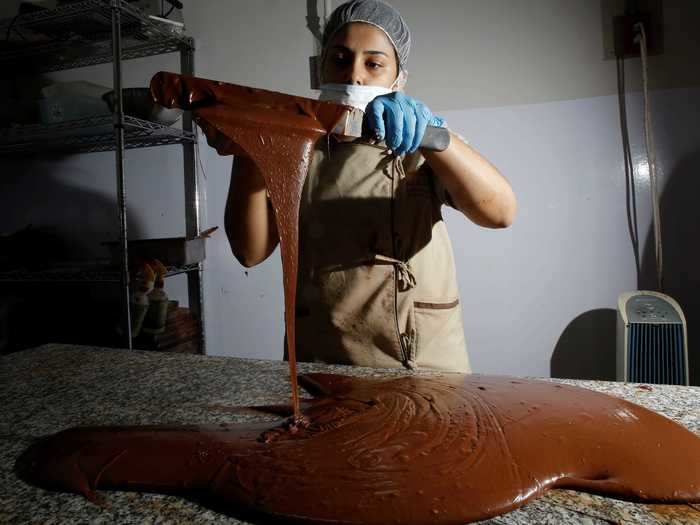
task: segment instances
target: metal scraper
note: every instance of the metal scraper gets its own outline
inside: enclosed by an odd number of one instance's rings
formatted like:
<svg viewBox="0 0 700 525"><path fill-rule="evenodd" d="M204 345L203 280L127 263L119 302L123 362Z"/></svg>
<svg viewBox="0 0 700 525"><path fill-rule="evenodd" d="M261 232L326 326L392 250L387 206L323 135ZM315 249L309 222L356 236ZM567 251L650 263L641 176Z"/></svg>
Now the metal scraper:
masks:
<svg viewBox="0 0 700 525"><path fill-rule="evenodd" d="M363 125L364 112L359 109L355 108L347 111L346 115L336 124L331 133L338 136L344 137L359 138L359 137L372 138L372 134ZM419 147L434 151L443 151L450 145L450 135L446 128L432 126L428 126Z"/></svg>

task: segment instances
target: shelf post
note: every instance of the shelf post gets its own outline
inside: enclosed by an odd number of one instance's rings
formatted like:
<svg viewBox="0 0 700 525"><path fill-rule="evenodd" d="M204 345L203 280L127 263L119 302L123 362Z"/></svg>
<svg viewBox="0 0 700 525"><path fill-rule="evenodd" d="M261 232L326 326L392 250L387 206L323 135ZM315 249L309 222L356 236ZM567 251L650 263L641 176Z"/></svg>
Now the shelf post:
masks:
<svg viewBox="0 0 700 525"><path fill-rule="evenodd" d="M186 227L186 238L193 238L199 235L201 227L201 200L202 190L197 173L197 154L196 143L183 143L183 155ZM200 352L205 355L205 330L203 296L203 267L200 261L197 271L187 272L188 286L188 300L191 311L196 314L200 322ZM190 37L186 43L180 44L180 62L181 74L190 76L194 75L195 68L194 63L194 41ZM183 130L196 133L193 123L191 111L184 111L182 119Z"/></svg>
<svg viewBox="0 0 700 525"><path fill-rule="evenodd" d="M130 311L130 281L128 263L127 221L124 158L125 145L124 138L124 122L121 63L122 59L121 32L121 0L111 0L112 36L113 71L114 107L113 118L116 147L115 151L117 190L117 204L119 213L120 229L121 266L122 308L123 324L122 328L125 346L132 350L132 333Z"/></svg>

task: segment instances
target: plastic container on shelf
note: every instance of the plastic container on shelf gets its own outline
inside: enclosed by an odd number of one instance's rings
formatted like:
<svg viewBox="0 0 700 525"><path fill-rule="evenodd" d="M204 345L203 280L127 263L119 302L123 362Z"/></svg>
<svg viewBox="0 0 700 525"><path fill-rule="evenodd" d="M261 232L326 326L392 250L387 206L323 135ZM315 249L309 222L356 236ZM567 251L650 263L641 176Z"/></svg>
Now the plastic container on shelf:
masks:
<svg viewBox="0 0 700 525"><path fill-rule="evenodd" d="M43 98L39 99L39 110L42 123L49 124L92 117L110 115L111 111L102 97L105 93L109 92L111 88L85 81L72 81L70 82L61 82L50 85L41 89Z"/></svg>

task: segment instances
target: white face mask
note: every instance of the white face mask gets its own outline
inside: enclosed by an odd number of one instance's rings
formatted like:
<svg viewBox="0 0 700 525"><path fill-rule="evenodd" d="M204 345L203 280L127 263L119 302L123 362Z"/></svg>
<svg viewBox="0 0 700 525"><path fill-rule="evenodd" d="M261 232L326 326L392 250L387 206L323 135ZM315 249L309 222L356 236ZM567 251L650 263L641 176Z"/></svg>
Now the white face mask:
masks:
<svg viewBox="0 0 700 525"><path fill-rule="evenodd" d="M329 101L354 107L364 111L369 103L378 96L391 93L394 90L381 86L372 86L345 84L336 84L330 83L328 84L322 84L319 100L324 101Z"/></svg>

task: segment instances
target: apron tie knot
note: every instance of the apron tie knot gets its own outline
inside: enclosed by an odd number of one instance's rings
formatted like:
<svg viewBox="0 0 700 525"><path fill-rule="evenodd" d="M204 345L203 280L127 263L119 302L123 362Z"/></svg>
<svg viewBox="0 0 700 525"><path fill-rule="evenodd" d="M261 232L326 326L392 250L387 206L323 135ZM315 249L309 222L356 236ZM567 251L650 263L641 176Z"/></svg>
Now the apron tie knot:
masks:
<svg viewBox="0 0 700 525"><path fill-rule="evenodd" d="M398 276L399 287L400 291L406 291L411 289L415 287L417 283L415 276L408 262L398 261L396 265Z"/></svg>
<svg viewBox="0 0 700 525"><path fill-rule="evenodd" d="M397 278L399 291L407 291L415 287L417 283L417 281L409 262L405 262L385 255L375 254L374 259L375 263L393 264L397 273Z"/></svg>

